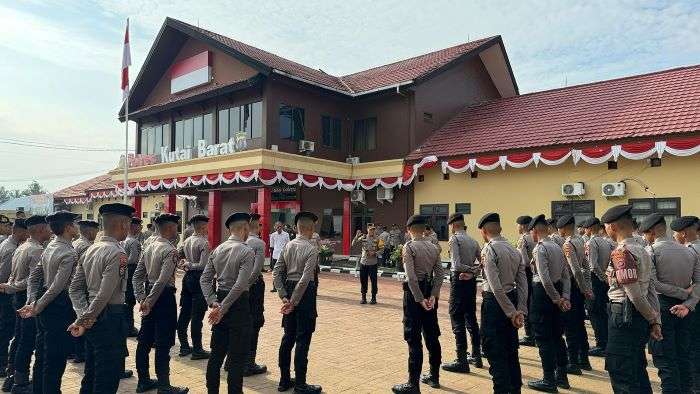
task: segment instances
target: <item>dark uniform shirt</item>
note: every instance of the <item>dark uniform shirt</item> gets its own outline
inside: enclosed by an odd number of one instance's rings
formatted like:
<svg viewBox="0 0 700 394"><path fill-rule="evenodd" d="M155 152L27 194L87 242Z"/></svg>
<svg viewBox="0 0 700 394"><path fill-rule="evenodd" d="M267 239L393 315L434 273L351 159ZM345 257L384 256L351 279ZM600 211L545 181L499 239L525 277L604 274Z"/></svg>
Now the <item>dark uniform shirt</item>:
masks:
<svg viewBox="0 0 700 394"><path fill-rule="evenodd" d="M499 305L507 317L511 318L518 311L528 314L527 303L527 279L525 273L525 265L521 253L516 250L504 237L499 236L493 238L486 244L482 250L481 261L484 267L484 280L481 287L483 291L493 293ZM517 310L508 297L507 293L517 288L518 300Z"/></svg>
<svg viewBox="0 0 700 394"><path fill-rule="evenodd" d="M424 299L419 283L421 281L428 280L432 281L432 288L431 295L439 299L440 290L444 277L444 273L440 256L440 248L428 237L417 237L412 240L404 244L402 254L406 277L406 281L416 302L422 302Z"/></svg>
<svg viewBox="0 0 700 394"><path fill-rule="evenodd" d="M231 306L244 292L248 291L255 260L254 252L244 241L237 237L232 235L212 252L200 278L200 283L204 297L210 306L217 300L214 284L216 279L216 290L228 292L220 305L223 316Z"/></svg>

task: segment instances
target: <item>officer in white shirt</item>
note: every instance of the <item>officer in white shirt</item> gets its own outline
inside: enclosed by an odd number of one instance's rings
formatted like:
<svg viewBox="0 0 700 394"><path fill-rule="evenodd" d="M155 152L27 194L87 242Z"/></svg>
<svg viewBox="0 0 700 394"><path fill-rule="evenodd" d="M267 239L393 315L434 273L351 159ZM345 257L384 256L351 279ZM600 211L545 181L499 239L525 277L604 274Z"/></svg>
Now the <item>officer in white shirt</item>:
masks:
<svg viewBox="0 0 700 394"><path fill-rule="evenodd" d="M285 245L290 242L290 238L289 233L283 230L283 224L279 221L275 223L275 232L271 233L269 239L269 247L271 250L271 258L270 267L274 267ZM277 292L275 286L272 286L271 292Z"/></svg>

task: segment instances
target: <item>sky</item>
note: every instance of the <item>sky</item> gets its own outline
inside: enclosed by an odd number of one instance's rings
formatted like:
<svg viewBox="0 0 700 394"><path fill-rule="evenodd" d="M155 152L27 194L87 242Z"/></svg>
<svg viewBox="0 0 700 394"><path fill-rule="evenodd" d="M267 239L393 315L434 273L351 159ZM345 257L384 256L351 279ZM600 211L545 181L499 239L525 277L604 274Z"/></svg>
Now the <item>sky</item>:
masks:
<svg viewBox="0 0 700 394"><path fill-rule="evenodd" d="M411 1L340 1L318 0L290 1L205 1L102 0L80 1L31 0L0 3L0 156L5 164L0 167L0 186L22 189L35 179L52 192L114 169L125 144L125 126L115 118L121 102L120 80L121 58L125 20L129 16L131 28L132 82L167 15L228 36L298 62L339 76L488 36L501 35L521 94L700 63L700 1ZM16 144L40 142L54 147L71 146L79 150L51 149ZM132 123L129 139L133 148L134 127ZM106 151L86 151L82 148L102 149Z"/></svg>

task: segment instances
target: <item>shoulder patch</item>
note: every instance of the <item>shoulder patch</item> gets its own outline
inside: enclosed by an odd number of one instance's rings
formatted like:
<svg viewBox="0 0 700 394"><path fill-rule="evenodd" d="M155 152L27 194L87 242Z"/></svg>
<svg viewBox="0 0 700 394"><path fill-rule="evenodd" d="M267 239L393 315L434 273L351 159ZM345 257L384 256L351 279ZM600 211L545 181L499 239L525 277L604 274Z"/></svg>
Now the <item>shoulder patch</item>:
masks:
<svg viewBox="0 0 700 394"><path fill-rule="evenodd" d="M638 274L637 261L633 254L626 248L617 248L611 254L611 260L613 267L615 279L621 284L630 284L638 281Z"/></svg>
<svg viewBox="0 0 700 394"><path fill-rule="evenodd" d="M128 259L126 254L120 251L119 256L119 270L120 276L123 278L125 276L127 264Z"/></svg>

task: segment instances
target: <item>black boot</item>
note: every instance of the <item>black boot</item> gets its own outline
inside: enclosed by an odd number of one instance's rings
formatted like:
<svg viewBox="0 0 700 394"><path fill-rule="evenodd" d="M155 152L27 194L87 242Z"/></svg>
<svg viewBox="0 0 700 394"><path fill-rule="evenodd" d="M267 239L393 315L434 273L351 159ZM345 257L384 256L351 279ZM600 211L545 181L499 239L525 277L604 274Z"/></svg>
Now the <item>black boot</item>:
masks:
<svg viewBox="0 0 700 394"><path fill-rule="evenodd" d="M526 336L519 341L519 345L524 346L528 346L532 347L536 346L536 342L535 342L534 338Z"/></svg>
<svg viewBox="0 0 700 394"><path fill-rule="evenodd" d="M293 379L288 377L284 378L284 376L279 382L277 390L280 392L284 392L289 390L294 387L295 383L295 379Z"/></svg>
<svg viewBox="0 0 700 394"><path fill-rule="evenodd" d="M159 386L157 380L151 379L150 378L143 380L139 380L138 385L137 383L136 393L144 393L155 389Z"/></svg>
<svg viewBox="0 0 700 394"><path fill-rule="evenodd" d="M191 356L191 360L204 360L209 358L211 353L207 351L200 347L195 347L192 351Z"/></svg>
<svg viewBox="0 0 700 394"><path fill-rule="evenodd" d="M127 337L137 337L139 332L140 331L136 328L132 326L129 330Z"/></svg>
<svg viewBox="0 0 700 394"><path fill-rule="evenodd" d="M406 383L398 384L392 387L392 392L398 394L420 394L420 389L418 384L413 382L408 382Z"/></svg>
<svg viewBox="0 0 700 394"><path fill-rule="evenodd" d="M363 304L367 304L366 294L362 294L361 298L361 302L359 303Z"/></svg>
<svg viewBox="0 0 700 394"><path fill-rule="evenodd" d="M244 376L247 377L266 373L267 371L267 366L264 365L260 365L256 363L255 363L248 365L245 371L244 372Z"/></svg>
<svg viewBox="0 0 700 394"><path fill-rule="evenodd" d="M469 355L467 358L468 363L472 364L477 368L483 368L483 362L480 354L476 354Z"/></svg>
<svg viewBox="0 0 700 394"><path fill-rule="evenodd" d="M181 357L185 357L191 354L192 354L192 348L188 345L182 345L180 346L179 355Z"/></svg>
<svg viewBox="0 0 700 394"><path fill-rule="evenodd" d="M322 387L318 385L303 384L299 384L294 386L294 393L297 394L318 394L322 392Z"/></svg>
<svg viewBox="0 0 700 394"><path fill-rule="evenodd" d="M589 350L588 355L594 357L605 357L606 354L605 347L599 347L597 346Z"/></svg>
<svg viewBox="0 0 700 394"><path fill-rule="evenodd" d="M580 369L587 371L591 371L592 369L588 355L589 354L581 354L579 358L579 360L578 365Z"/></svg>
<svg viewBox="0 0 700 394"><path fill-rule="evenodd" d="M169 385L165 386L159 386L157 392L159 394L184 394L189 392L189 388L185 387L180 387Z"/></svg>
<svg viewBox="0 0 700 394"><path fill-rule="evenodd" d="M457 350L457 359L450 363L443 364L442 369L449 372L460 373L469 373L470 369L468 361L467 354L465 350Z"/></svg>
<svg viewBox="0 0 700 394"><path fill-rule="evenodd" d="M128 369L125 369L120 376L120 379L129 379L129 378L133 377L133 371Z"/></svg>
<svg viewBox="0 0 700 394"><path fill-rule="evenodd" d="M437 389L440 388L439 377L439 372L436 370L432 370L432 367L430 372L426 374L423 374L420 379L423 383L428 385L433 388Z"/></svg>
<svg viewBox="0 0 700 394"><path fill-rule="evenodd" d="M2 387L2 391L5 392L10 392L13 386L14 382L14 374L9 374L11 375L7 376L3 382Z"/></svg>
<svg viewBox="0 0 700 394"><path fill-rule="evenodd" d="M23 374L15 372L14 377L14 382L11 388L10 392L13 394L25 394L25 393L29 394L33 392L32 386L30 380L29 382L29 377Z"/></svg>
<svg viewBox="0 0 700 394"><path fill-rule="evenodd" d="M568 389L571 387L568 380L567 371L563 368L558 368L556 371L556 384L559 388Z"/></svg>
<svg viewBox="0 0 700 394"><path fill-rule="evenodd" d="M527 385L530 389L532 389L536 391L552 393L557 393L558 391L557 386L553 377L546 377L540 380L529 381Z"/></svg>
<svg viewBox="0 0 700 394"><path fill-rule="evenodd" d="M376 295L372 295L370 302L370 304L374 305L377 304Z"/></svg>
<svg viewBox="0 0 700 394"><path fill-rule="evenodd" d="M583 373L581 369L577 363L575 363L575 359L569 359L572 360L565 368L567 374L578 375L582 375Z"/></svg>

